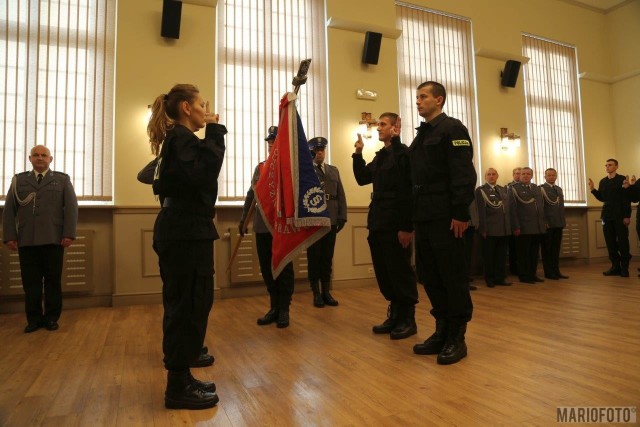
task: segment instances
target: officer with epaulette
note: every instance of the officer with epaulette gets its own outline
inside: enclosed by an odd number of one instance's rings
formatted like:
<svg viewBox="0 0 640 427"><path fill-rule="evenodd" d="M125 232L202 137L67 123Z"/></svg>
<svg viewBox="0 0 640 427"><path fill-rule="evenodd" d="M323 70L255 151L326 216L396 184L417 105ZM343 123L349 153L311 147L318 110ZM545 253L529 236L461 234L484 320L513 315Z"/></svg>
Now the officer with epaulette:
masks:
<svg viewBox="0 0 640 427"><path fill-rule="evenodd" d="M337 307L338 303L330 293L330 288L332 269L332 262L337 234L344 226L347 220L347 208L345 192L341 181L338 169L334 166L325 163L325 153L328 142L325 137L316 137L307 141L313 158L314 169L325 193L329 215L331 220L331 231L307 248L308 268L308 276L313 294L313 306L320 308L326 305Z"/></svg>
<svg viewBox="0 0 640 427"><path fill-rule="evenodd" d="M78 210L77 198L69 176L64 173L50 170L49 166L53 159L48 148L42 145L37 145L31 149L29 160L33 167L32 171L18 174L13 177L6 199L3 215L3 241L12 252L18 250L23 288L25 293L25 307L27 322L24 332L31 333L42 327L52 331L59 328L58 322L62 308L62 295L61 280L63 265L64 248L69 247L76 237ZM42 307L44 287L44 313Z"/></svg>
<svg viewBox="0 0 640 427"><path fill-rule="evenodd" d="M553 168L549 168L545 170L545 183L540 186L544 204L544 220L546 228L546 232L541 243L541 251L545 278L553 280L562 279L568 279L569 277L562 274L559 269L559 259L562 242L563 230L566 225L563 189L556 184L557 176L557 171Z"/></svg>
<svg viewBox="0 0 640 427"><path fill-rule="evenodd" d="M259 210L255 209L253 217L253 228L261 273L270 297L270 308L264 316L257 319L257 325L267 325L275 322L278 328L288 327L290 322L289 311L290 304L294 289L294 271L292 263L287 264L279 275L275 279L272 274L271 264L272 256L272 236ZM254 187L259 180L264 163L264 161L256 165L251 182L251 186L247 193L239 226L239 232L242 237L247 233L247 225L245 224L249 210L255 199ZM270 126L265 140L268 144L269 154L273 149L277 135L278 126Z"/></svg>
<svg viewBox="0 0 640 427"><path fill-rule="evenodd" d="M544 216L544 201L539 187L532 183L533 170L528 167L522 167L520 181L510 186L509 200L512 232L516 240L516 247L519 282L532 284L545 281L537 276L538 254L539 244L545 231Z"/></svg>
<svg viewBox="0 0 640 427"><path fill-rule="evenodd" d="M402 339L418 333L415 318L415 306L418 301L417 283L411 260L413 233L413 224L411 218L412 197L410 168L406 145L402 144L399 136L400 126L400 118L396 113L386 112L381 115L378 121L378 137L385 145L367 165L362 154L364 144L359 134L355 146L355 151L352 155L354 176L358 184L362 186L372 184L373 190L367 219L368 241L377 282L381 293L389 303L387 317L381 324L373 326L372 331L377 334L390 334L390 339Z"/></svg>
<svg viewBox="0 0 640 427"><path fill-rule="evenodd" d="M465 261L464 242L463 237L470 218L469 207L474 197L474 190L477 177L473 163L473 147L467 128L458 120L447 116L442 111L446 98L446 90L442 84L432 81L428 81L419 85L416 92L416 103L419 115L424 118L409 149L413 190L413 216L416 244L416 264L418 279L423 285L433 307L431 312L436 322L435 333L422 343L415 345L413 350L417 354L438 354L437 360L438 364L450 364L458 362L467 355L465 336L467 324L471 319L473 308L466 269L461 267Z"/></svg>

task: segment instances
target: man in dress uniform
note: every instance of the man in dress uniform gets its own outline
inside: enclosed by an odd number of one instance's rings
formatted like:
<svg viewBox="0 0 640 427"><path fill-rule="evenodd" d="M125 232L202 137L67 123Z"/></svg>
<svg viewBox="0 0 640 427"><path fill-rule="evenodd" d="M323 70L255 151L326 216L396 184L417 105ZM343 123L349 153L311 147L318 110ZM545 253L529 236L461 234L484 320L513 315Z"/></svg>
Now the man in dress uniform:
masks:
<svg viewBox="0 0 640 427"><path fill-rule="evenodd" d="M513 276L518 276L517 265L518 264L517 260L516 237L511 234L509 238L508 246L509 266L509 271ZM522 167L517 167L512 170L512 181L506 185L506 190L509 195L511 192L510 187L520 181Z"/></svg>
<svg viewBox="0 0 640 427"><path fill-rule="evenodd" d="M360 134L355 144L355 153L352 154L354 175L358 184L362 186L373 184L367 222L369 232L368 241L375 273L380 291L389 303L386 320L371 329L377 334L390 334L390 339L402 339L418 333L415 318L415 305L418 301L417 283L411 260L413 225L411 219L411 178L406 146L402 144L399 136L400 118L396 113L386 112L381 115L378 121L378 136L385 146L376 153L374 159L366 165L362 153L364 145Z"/></svg>
<svg viewBox="0 0 640 427"><path fill-rule="evenodd" d="M347 221L347 208L345 192L341 181L338 169L334 166L325 163L325 154L328 141L323 137L316 137L307 141L313 158L314 169L324 190L329 214L331 221L331 231L307 248L308 270L308 276L313 294L313 306L320 308L326 305L337 307L338 303L330 293L330 289L332 269L332 262L336 238L336 234L342 229Z"/></svg>
<svg viewBox="0 0 640 427"><path fill-rule="evenodd" d="M270 308L264 316L257 319L257 325L268 325L275 322L278 328L287 328L290 322L289 309L291 300L294 290L294 269L292 263L287 264L278 276L274 279L271 268L272 254L272 236L265 222L259 209L254 208L253 223L253 228L261 273L270 297ZM254 188L260 177L264 162L262 162L255 167L250 187L246 196L242 215L239 226L239 235L244 236L247 230L246 220L250 207L254 202L255 197ZM278 130L278 126L271 126L265 139L268 144L270 154L273 149Z"/></svg>
<svg viewBox="0 0 640 427"><path fill-rule="evenodd" d="M595 198L604 203L601 214L604 236L612 268L602 273L606 276L614 276L629 277L628 269L631 256L628 236L631 212L630 194L623 187L625 180L624 176L617 174L618 161L614 159L608 159L605 164L607 176L600 180L598 189L594 189L594 182L589 178L588 185Z"/></svg>
<svg viewBox="0 0 640 427"><path fill-rule="evenodd" d="M12 252L18 249L23 287L25 294L25 307L27 322L24 332L31 333L44 326L49 331L57 330L62 308L62 296L61 281L63 264L64 248L69 247L76 237L78 210L77 198L68 175L48 169L53 159L48 148L42 145L37 145L31 149L29 159L33 167L32 171L20 173L14 176L7 195L3 215L3 241ZM44 313L42 305L44 287Z"/></svg>
<svg viewBox="0 0 640 427"><path fill-rule="evenodd" d="M482 239L482 253L484 268L484 276L487 286L491 288L498 286L508 286L512 284L506 281L505 263L508 241L511 231L507 190L503 187L497 185L498 173L494 168L488 168L485 174L486 183L475 190L475 197L479 218L479 226L478 231Z"/></svg>
<svg viewBox="0 0 640 427"><path fill-rule="evenodd" d="M431 313L436 323L435 333L422 343L414 346L413 351L417 354L438 354L437 364L454 364L468 355L465 337L467 324L471 319L473 309L466 270L460 267L465 257L463 236L469 222L469 207L474 197L474 190L477 178L473 163L473 147L467 128L458 120L447 116L442 110L446 100L446 90L442 84L431 80L419 85L416 92L416 104L419 115L424 118L409 149L409 153L414 197L413 204L413 216L416 244L416 264L418 281L423 284L432 306Z"/></svg>
<svg viewBox="0 0 640 427"><path fill-rule="evenodd" d="M532 183L533 170L527 166L521 169L520 182L510 186L509 201L510 205L511 227L516 240L516 249L518 265L518 274L520 282L530 284L545 281L537 276L538 255L541 235L545 233L544 214L544 204L542 194L538 186Z"/></svg>
<svg viewBox="0 0 640 427"><path fill-rule="evenodd" d="M542 240L541 245L542 258L545 278L553 280L566 279L569 277L562 274L559 269L559 259L562 240L563 230L566 225L563 190L559 186L555 185L557 178L557 170L550 168L545 171L545 183L540 186L541 191L544 203L544 219L546 231Z"/></svg>

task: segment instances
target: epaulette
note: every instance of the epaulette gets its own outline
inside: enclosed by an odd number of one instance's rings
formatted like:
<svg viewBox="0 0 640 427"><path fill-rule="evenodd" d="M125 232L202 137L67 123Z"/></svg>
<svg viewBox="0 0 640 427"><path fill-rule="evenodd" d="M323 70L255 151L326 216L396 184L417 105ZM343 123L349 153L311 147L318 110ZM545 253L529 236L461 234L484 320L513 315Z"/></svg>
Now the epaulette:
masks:
<svg viewBox="0 0 640 427"><path fill-rule="evenodd" d="M53 174L58 174L66 176L70 176L69 175L63 172L57 171L52 171Z"/></svg>
<svg viewBox="0 0 640 427"><path fill-rule="evenodd" d="M16 174L18 176L24 175L28 175L30 172L31 171L27 171L23 172Z"/></svg>

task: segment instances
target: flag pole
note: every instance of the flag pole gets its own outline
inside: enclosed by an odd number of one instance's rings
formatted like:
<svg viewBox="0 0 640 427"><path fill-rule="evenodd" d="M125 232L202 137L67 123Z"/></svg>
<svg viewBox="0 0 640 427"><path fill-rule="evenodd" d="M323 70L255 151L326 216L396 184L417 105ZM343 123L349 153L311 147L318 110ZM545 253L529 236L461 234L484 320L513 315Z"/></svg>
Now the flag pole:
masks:
<svg viewBox="0 0 640 427"><path fill-rule="evenodd" d="M299 68L292 81L292 85L294 86L294 92L297 96L300 87L306 83L307 79L307 75L311 61L310 57L300 62ZM238 239L230 257L226 272L229 272L236 257L243 238L245 236L241 235ZM251 204L243 224L248 224L254 214L256 206L256 200L255 197Z"/></svg>

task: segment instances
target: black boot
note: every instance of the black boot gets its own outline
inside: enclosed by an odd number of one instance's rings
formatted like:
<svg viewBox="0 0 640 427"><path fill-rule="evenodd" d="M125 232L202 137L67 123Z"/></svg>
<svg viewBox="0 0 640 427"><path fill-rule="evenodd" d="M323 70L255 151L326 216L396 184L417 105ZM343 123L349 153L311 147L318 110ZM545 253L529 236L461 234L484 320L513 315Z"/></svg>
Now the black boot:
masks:
<svg viewBox="0 0 640 427"><path fill-rule="evenodd" d="M605 276L616 276L620 275L621 271L620 264L618 263L614 263L609 270L606 271L602 273Z"/></svg>
<svg viewBox="0 0 640 427"><path fill-rule="evenodd" d="M275 322L278 317L278 312L277 307L278 303L277 300L277 294L270 292L270 308L268 312L262 317L257 319L257 325L268 325Z"/></svg>
<svg viewBox="0 0 640 427"><path fill-rule="evenodd" d="M311 287L313 294L313 303L314 307L321 308L325 306L324 299L323 301L322 295L320 292L318 280L315 280L310 282L311 283Z"/></svg>
<svg viewBox="0 0 640 427"><path fill-rule="evenodd" d="M448 329L446 342L442 350L437 357L437 363L442 365L455 364L463 358L467 356L467 347L465 341L466 323L461 324L451 324Z"/></svg>
<svg viewBox="0 0 640 427"><path fill-rule="evenodd" d="M414 345L413 350L415 354L425 355L438 354L441 352L445 344L447 333L447 325L445 321L440 319L436 319L436 326L435 331L430 337L426 339L423 343Z"/></svg>
<svg viewBox="0 0 640 427"><path fill-rule="evenodd" d="M620 276L623 277L629 277L629 268L630 258L628 258L624 260L621 260L620 267Z"/></svg>
<svg viewBox="0 0 640 427"><path fill-rule="evenodd" d="M373 326L372 329L373 333L377 334L381 334L390 333L395 327L397 319L398 304L393 301L391 301L388 307L387 314L387 318L382 324Z"/></svg>
<svg viewBox="0 0 640 427"><path fill-rule="evenodd" d="M167 385L165 393L165 407L169 409L204 409L213 407L218 403L219 399L216 393L208 392L201 389L192 381L189 370L182 372L168 371L167 378Z"/></svg>
<svg viewBox="0 0 640 427"><path fill-rule="evenodd" d="M401 307L398 314L398 321L395 327L390 334L390 338L394 340L403 339L416 334L417 332L417 326L415 320L415 305L407 305L405 304L400 306Z"/></svg>
<svg viewBox="0 0 640 427"><path fill-rule="evenodd" d="M321 284L322 288L322 297L325 304L329 306L338 306L338 301L334 299L331 295L329 290L330 286L330 282L324 282Z"/></svg>
<svg viewBox="0 0 640 427"><path fill-rule="evenodd" d="M203 381L195 379L189 372L191 383L201 390L207 392L211 393L215 393L216 391L216 386L214 382L210 381Z"/></svg>
<svg viewBox="0 0 640 427"><path fill-rule="evenodd" d="M284 328L288 327L290 322L289 309L291 300L291 296L287 293L287 294L281 292L278 296L279 300L278 301L278 310L277 325L276 323L277 328Z"/></svg>

